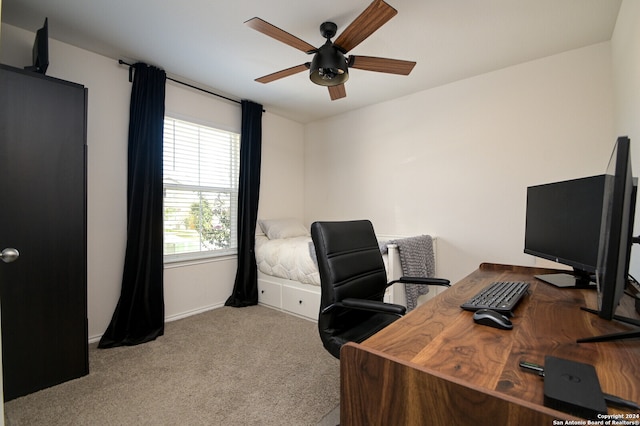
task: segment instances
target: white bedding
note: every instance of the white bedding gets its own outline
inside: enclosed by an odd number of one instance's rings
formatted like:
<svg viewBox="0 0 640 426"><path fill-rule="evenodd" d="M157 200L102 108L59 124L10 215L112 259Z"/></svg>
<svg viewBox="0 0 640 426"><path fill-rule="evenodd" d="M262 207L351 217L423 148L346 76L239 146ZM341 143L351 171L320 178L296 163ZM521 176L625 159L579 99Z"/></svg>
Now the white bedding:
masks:
<svg viewBox="0 0 640 426"><path fill-rule="evenodd" d="M310 236L300 236L291 238L277 239L270 240L266 236L258 235L256 237L255 251L257 266L259 271L265 274L313 285L320 285L319 273L315 261L311 256L310 251L310 245L312 241Z"/></svg>

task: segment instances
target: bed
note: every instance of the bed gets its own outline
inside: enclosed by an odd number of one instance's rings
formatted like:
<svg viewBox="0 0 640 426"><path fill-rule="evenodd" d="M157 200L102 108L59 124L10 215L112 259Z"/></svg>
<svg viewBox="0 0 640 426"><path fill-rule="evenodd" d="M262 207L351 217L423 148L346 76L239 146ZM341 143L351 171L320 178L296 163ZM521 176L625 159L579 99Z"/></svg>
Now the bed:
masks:
<svg viewBox="0 0 640 426"><path fill-rule="evenodd" d="M294 219L275 219L271 220L259 220L256 236L255 252L258 271L258 295L260 304L312 320L317 320L320 303L320 280L315 257L315 252L309 232L300 222ZM397 244L387 243L403 237L378 235L389 282L403 275ZM406 304L404 286L399 283L390 288L385 296L385 301L392 303Z"/></svg>

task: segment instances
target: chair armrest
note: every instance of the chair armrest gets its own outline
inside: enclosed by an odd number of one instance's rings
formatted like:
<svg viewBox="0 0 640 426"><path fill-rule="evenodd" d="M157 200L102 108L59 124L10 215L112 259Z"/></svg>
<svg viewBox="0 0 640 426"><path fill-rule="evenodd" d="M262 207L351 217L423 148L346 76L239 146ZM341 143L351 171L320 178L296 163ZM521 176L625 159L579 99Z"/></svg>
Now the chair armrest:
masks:
<svg viewBox="0 0 640 426"><path fill-rule="evenodd" d="M390 285L396 283L406 283L424 285L434 285L441 286L450 287L450 281L446 279L438 278L416 277L401 277L397 280L393 281L388 284Z"/></svg>
<svg viewBox="0 0 640 426"><path fill-rule="evenodd" d="M365 299L348 298L330 305L323 309L321 313L324 314L338 307L342 308L364 310L376 312L395 314L401 316L406 313L406 306Z"/></svg>

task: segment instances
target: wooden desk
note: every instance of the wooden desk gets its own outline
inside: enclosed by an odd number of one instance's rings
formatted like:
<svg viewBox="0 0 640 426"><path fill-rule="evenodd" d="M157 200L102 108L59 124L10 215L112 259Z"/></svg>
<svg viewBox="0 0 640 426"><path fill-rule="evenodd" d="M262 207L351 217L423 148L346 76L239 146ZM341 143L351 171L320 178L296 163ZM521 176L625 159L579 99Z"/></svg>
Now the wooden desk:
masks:
<svg viewBox="0 0 640 426"><path fill-rule="evenodd" d="M552 425L554 420L578 419L569 415L543 406L543 379L520 369L518 362L524 360L543 365L545 354L595 365L603 391L640 403L640 339L601 343L576 343L577 338L629 330L631 326L605 320L581 310L581 306L596 307L596 293L591 290L559 289L535 279L532 275L555 271L545 269L488 264L483 264L475 272L361 344L349 343L341 350L341 425ZM459 306L492 281L522 280L531 282L530 294L524 298L514 312L512 331L500 330L473 323L471 312L463 311ZM625 295L618 313L638 318L631 306L632 299ZM634 412L609 408L609 414Z"/></svg>

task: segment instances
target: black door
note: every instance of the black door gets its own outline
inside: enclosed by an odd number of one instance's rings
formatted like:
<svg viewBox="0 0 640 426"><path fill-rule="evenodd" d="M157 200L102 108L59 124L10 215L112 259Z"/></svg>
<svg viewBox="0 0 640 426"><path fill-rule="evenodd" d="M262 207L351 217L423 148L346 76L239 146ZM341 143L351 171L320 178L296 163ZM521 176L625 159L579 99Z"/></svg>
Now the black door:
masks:
<svg viewBox="0 0 640 426"><path fill-rule="evenodd" d="M0 268L0 291L4 389L5 401L84 375L88 373L86 286L86 177L85 169L86 111L86 90L82 86L2 66L0 70L0 247L16 247L21 257L13 263Z"/></svg>

